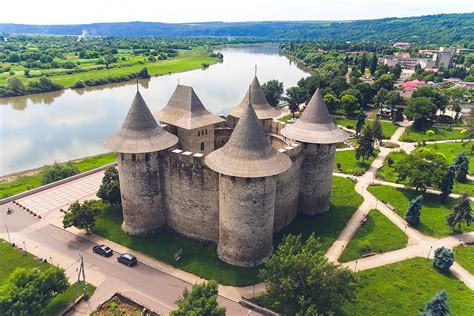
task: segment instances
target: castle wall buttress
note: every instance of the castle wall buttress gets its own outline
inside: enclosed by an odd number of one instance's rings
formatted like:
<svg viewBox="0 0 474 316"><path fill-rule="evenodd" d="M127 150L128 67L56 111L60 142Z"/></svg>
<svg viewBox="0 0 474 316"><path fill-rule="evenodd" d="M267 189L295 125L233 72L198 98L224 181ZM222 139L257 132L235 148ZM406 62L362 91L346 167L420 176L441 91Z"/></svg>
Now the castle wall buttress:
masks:
<svg viewBox="0 0 474 316"><path fill-rule="evenodd" d="M166 162L166 174L165 179L167 219L168 227L179 234L196 240L217 242L218 238L219 205L218 186L218 174L205 166L203 154L199 153L184 152L178 148L169 152L168 158Z"/></svg>
<svg viewBox="0 0 474 316"><path fill-rule="evenodd" d="M303 155L301 167L299 197L299 211L305 214L312 215L325 212L329 210L332 184L333 165L335 157L336 148L336 144L314 144L302 143Z"/></svg>

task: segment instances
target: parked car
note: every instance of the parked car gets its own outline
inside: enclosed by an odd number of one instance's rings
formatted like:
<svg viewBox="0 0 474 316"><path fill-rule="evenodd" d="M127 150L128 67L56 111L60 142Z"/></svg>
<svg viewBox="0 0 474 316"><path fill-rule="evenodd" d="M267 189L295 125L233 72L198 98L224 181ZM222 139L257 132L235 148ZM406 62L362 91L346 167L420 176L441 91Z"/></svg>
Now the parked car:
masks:
<svg viewBox="0 0 474 316"><path fill-rule="evenodd" d="M117 261L121 263L130 267L131 266L133 266L137 264L137 258L134 256L128 253L124 253L117 258Z"/></svg>
<svg viewBox="0 0 474 316"><path fill-rule="evenodd" d="M103 245L94 245L92 249L94 253L101 255L105 257L109 257L113 255L113 251L110 247Z"/></svg>

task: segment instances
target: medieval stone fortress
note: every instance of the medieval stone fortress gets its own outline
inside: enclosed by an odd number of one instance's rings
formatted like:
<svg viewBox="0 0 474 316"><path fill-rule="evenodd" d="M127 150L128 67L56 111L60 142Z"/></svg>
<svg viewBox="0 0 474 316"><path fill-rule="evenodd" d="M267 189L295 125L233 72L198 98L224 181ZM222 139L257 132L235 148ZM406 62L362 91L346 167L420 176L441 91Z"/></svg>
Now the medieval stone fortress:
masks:
<svg viewBox="0 0 474 316"><path fill-rule="evenodd" d="M259 264L272 253L273 235L291 222L299 212L312 215L328 211L332 182L333 163L337 144L346 141L349 136L334 124L318 88L297 123L289 125L273 120L281 114L267 103L258 80L255 76L241 103L234 108L225 119L209 112L191 87L179 84L165 107L153 116L138 90L122 127L106 141L106 146L117 153L124 221L121 228L131 235L141 235L167 229L189 238L216 243L219 257L229 264L246 267Z"/></svg>

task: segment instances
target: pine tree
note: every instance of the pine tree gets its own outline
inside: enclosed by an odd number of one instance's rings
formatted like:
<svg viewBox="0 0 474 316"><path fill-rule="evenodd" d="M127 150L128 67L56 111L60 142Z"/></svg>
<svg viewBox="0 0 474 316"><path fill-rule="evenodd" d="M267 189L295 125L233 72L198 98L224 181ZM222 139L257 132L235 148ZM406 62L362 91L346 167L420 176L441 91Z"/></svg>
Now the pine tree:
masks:
<svg viewBox="0 0 474 316"><path fill-rule="evenodd" d="M405 214L405 219L409 225L413 226L415 227L420 225L421 223L421 218L420 220L422 206L423 196L421 195L416 198L410 201L410 204Z"/></svg>
<svg viewBox="0 0 474 316"><path fill-rule="evenodd" d="M452 251L444 247L440 247L435 250L434 255L433 262L433 266L441 271L446 272L448 271L451 266L454 262L454 255Z"/></svg>
<svg viewBox="0 0 474 316"><path fill-rule="evenodd" d="M374 139L371 127L367 125L362 132L362 136L359 141L359 145L356 150L355 157L358 161L362 158L363 163L367 158L368 160L371 156L375 156L374 149Z"/></svg>
<svg viewBox="0 0 474 316"><path fill-rule="evenodd" d="M464 193L460 196L458 205L453 207L453 212L446 217L447 223L451 228L454 232L457 224L458 230L462 231L462 223L465 222L469 227L473 220L472 213L472 209L470 203L470 198L467 193Z"/></svg>
<svg viewBox="0 0 474 316"><path fill-rule="evenodd" d="M439 185L441 192L440 199L441 203L446 203L448 200L449 196L453 191L454 182L455 174L455 167L456 166L450 165L447 172L443 178Z"/></svg>
<svg viewBox="0 0 474 316"><path fill-rule="evenodd" d="M447 301L447 292L444 290L438 293L426 303L424 310L420 313L420 316L444 316L451 315L451 314L450 308Z"/></svg>
<svg viewBox="0 0 474 316"><path fill-rule="evenodd" d="M361 110L358 115L357 119L356 128L356 134L358 135L361 131L363 127L365 124L365 113Z"/></svg>
<svg viewBox="0 0 474 316"><path fill-rule="evenodd" d="M373 53L371 62L370 67L370 72L372 76L374 76L377 66L377 61L378 61L376 53L374 51L374 55Z"/></svg>
<svg viewBox="0 0 474 316"><path fill-rule="evenodd" d="M467 175L469 171L469 160L465 152L463 152L456 156L454 164L455 164L456 172L456 179L458 182L465 183L467 179Z"/></svg>
<svg viewBox="0 0 474 316"><path fill-rule="evenodd" d="M381 143L383 138L382 126L378 118L377 118L372 122L371 127L372 131L374 140L375 140L379 143Z"/></svg>
<svg viewBox="0 0 474 316"><path fill-rule="evenodd" d="M367 55L364 53L362 56L360 64L360 69L362 76L364 76L367 65Z"/></svg>
<svg viewBox="0 0 474 316"><path fill-rule="evenodd" d="M119 177L118 170L114 167L110 167L105 170L104 176L102 180L102 183L97 193L97 197L101 198L106 203L118 205L121 204L121 197Z"/></svg>

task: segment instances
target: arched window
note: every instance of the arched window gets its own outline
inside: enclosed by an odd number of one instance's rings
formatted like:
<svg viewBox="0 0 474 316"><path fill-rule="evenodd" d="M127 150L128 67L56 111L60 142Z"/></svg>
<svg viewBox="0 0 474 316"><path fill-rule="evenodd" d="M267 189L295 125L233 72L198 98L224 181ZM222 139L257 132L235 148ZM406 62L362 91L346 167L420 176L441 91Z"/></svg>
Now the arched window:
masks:
<svg viewBox="0 0 474 316"><path fill-rule="evenodd" d="M136 155L134 154L132 154L132 161L136 161Z"/></svg>
<svg viewBox="0 0 474 316"><path fill-rule="evenodd" d="M205 147L205 145L203 141L200 146L201 147L201 151L204 151Z"/></svg>
<svg viewBox="0 0 474 316"><path fill-rule="evenodd" d="M208 130L206 128L205 133L206 136L208 134Z"/></svg>

